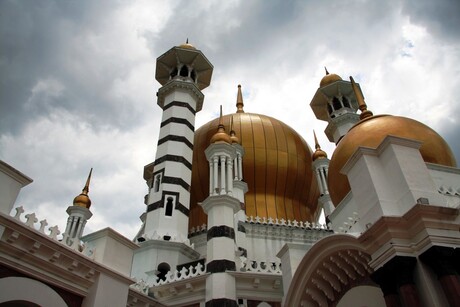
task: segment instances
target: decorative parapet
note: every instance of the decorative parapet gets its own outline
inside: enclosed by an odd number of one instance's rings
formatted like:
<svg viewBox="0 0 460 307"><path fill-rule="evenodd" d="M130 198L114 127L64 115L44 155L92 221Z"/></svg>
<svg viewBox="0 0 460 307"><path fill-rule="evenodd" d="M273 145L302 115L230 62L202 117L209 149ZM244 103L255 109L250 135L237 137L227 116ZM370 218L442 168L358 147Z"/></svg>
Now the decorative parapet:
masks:
<svg viewBox="0 0 460 307"><path fill-rule="evenodd" d="M207 225L205 224L202 225L197 227L193 227L190 229L188 237L190 238L191 237L199 235L207 232Z"/></svg>
<svg viewBox="0 0 460 307"><path fill-rule="evenodd" d="M142 279L140 280L136 280L135 278L136 282L134 284L130 285L130 287L138 292L142 293L146 295L148 295L148 291L149 287L147 283Z"/></svg>
<svg viewBox="0 0 460 307"><path fill-rule="evenodd" d="M456 188L452 187L453 186L446 187L443 185L442 185L438 188L438 192L441 194L445 195L460 196L460 187Z"/></svg>
<svg viewBox="0 0 460 307"><path fill-rule="evenodd" d="M275 274L280 275L282 274L281 267L281 263L277 262L250 260L245 257L239 257L239 270L242 272L255 272L260 273Z"/></svg>
<svg viewBox="0 0 460 307"><path fill-rule="evenodd" d="M348 220L343 223L343 227L338 227L338 232L341 233L348 233L353 227L357 222L359 220L359 216L357 212L353 212L353 216L352 217L348 217L347 219Z"/></svg>
<svg viewBox="0 0 460 307"><path fill-rule="evenodd" d="M301 222L294 220L294 221L282 219L277 219L279 218L274 219L270 217L269 218L256 216L257 217L250 216L246 216L246 223L257 224L269 225L278 226L282 226L296 228L304 229L323 230L330 230L330 223L329 225L305 221L306 222L300 221Z"/></svg>
<svg viewBox="0 0 460 307"><path fill-rule="evenodd" d="M38 222L38 218L37 218L35 213L29 213L24 215L25 221L21 219L22 214L25 212L22 206L15 207L16 213L13 218L31 228L36 230L52 239L60 243L69 247L78 252L80 252L84 255L93 259L95 255L95 250L90 248L86 244L81 244L79 240L73 240L69 245L65 244L65 240L59 240L57 236L61 233L57 225L48 228L49 234L45 230L48 225L47 219L42 220Z"/></svg>
<svg viewBox="0 0 460 307"><path fill-rule="evenodd" d="M155 281L154 279L152 286L159 286L178 281L195 277L202 275L204 275L206 272L205 266L200 263L196 263L198 264L195 266L190 265L188 269L184 267L179 271L168 271L166 274L164 279L161 279L157 276Z"/></svg>

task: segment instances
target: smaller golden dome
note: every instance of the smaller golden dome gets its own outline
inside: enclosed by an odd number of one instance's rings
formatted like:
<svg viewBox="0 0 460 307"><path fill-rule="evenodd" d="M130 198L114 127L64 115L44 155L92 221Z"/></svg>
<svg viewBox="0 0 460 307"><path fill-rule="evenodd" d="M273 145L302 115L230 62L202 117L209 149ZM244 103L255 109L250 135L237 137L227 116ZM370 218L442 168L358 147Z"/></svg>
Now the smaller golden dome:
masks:
<svg viewBox="0 0 460 307"><path fill-rule="evenodd" d="M84 207L88 209L89 209L91 205L91 201L87 194L86 195L83 191L81 194L75 197L73 201L73 205L76 206Z"/></svg>
<svg viewBox="0 0 460 307"><path fill-rule="evenodd" d="M182 44L177 47L187 49L197 50L196 49L193 45L189 44L188 39L187 37L186 43Z"/></svg>
<svg viewBox="0 0 460 307"><path fill-rule="evenodd" d="M223 124L222 107L221 105L220 107L220 114L219 123L217 131L212 137L210 141L211 145L212 144L220 142L224 142L230 144L232 143L231 137L226 133L225 128Z"/></svg>
<svg viewBox="0 0 460 307"><path fill-rule="evenodd" d="M339 75L335 74L331 74L328 72L326 67L325 66L326 74L321 80L320 83L320 88L328 85L333 83L337 81L341 81L342 79Z"/></svg>
<svg viewBox="0 0 460 307"><path fill-rule="evenodd" d="M89 209L91 205L91 201L88 195L90 182L92 171L92 167L91 169L85 185L82 191L79 195L74 198L73 203L74 206L78 206L83 207Z"/></svg>
<svg viewBox="0 0 460 307"><path fill-rule="evenodd" d="M315 143L315 149L316 149L312 156L312 161L314 161L318 159L326 159L327 157L327 153L321 149L321 148L317 139L315 131L313 131Z"/></svg>

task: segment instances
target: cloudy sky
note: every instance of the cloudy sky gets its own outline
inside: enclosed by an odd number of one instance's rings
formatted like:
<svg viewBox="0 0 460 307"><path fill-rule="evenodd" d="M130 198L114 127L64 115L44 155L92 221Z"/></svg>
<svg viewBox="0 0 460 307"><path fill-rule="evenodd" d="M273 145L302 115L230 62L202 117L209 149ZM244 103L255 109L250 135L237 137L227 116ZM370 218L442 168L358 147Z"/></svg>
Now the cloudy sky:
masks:
<svg viewBox="0 0 460 307"><path fill-rule="evenodd" d="M67 215L65 211L82 189L90 168L94 168L90 192L93 216L87 225L86 233L109 226L132 238L140 226L139 216L145 209L142 199L148 190L142 178L143 166L153 161L162 111L156 104L155 94L159 86L154 77L156 58L173 46L183 43L187 38L215 65L211 86L204 90L205 100L203 110L197 114L197 127L216 117L221 103L225 113L235 112L237 84L242 84L246 111L273 116L289 124L312 145L312 129L316 130L322 147L331 155L334 148L323 133L327 123L316 121L309 104L324 73L323 66L347 79L351 74L360 84L370 109L376 114L404 115L428 124L445 138L460 162L460 103L458 91L460 85L460 2L456 0L366 1L47 1L4 1L0 2L0 158L35 180L22 191L16 203L64 231Z"/></svg>

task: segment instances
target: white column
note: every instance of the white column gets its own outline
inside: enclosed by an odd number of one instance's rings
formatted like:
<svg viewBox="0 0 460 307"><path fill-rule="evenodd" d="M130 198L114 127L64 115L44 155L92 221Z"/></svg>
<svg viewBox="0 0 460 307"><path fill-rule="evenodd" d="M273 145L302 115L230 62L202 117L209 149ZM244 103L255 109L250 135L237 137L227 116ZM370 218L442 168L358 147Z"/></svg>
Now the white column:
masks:
<svg viewBox="0 0 460 307"><path fill-rule="evenodd" d="M225 167L226 158L225 156L221 156L220 158L221 166L221 185L220 194L222 195L226 194L225 192L226 188L226 184L225 183L226 179L225 172L226 172Z"/></svg>
<svg viewBox="0 0 460 307"><path fill-rule="evenodd" d="M214 173L214 180L213 195L217 195L218 193L218 186L219 188L218 181L218 159L219 159L216 155L213 159L214 165L213 169Z"/></svg>
<svg viewBox="0 0 460 307"><path fill-rule="evenodd" d="M233 169L233 163L232 159L228 158L227 167L227 193L228 195L232 195L233 193L233 181L232 177Z"/></svg>
<svg viewBox="0 0 460 307"><path fill-rule="evenodd" d="M236 154L238 155L238 179L241 180L243 179L242 161L242 158L240 154L241 153Z"/></svg>
<svg viewBox="0 0 460 307"><path fill-rule="evenodd" d="M209 195L213 195L213 190L214 190L213 186L214 182L213 173L213 163L211 160L209 163Z"/></svg>

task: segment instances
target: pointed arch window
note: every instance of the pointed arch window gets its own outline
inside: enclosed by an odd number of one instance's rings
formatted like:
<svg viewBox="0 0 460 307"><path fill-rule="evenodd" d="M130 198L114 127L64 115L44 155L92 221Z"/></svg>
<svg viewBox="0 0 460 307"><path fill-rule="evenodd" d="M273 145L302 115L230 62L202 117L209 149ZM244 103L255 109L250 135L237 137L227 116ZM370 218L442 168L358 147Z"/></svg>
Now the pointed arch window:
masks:
<svg viewBox="0 0 460 307"><path fill-rule="evenodd" d="M165 211L165 216L172 216L173 208L173 197L168 197L167 199Z"/></svg>
<svg viewBox="0 0 460 307"><path fill-rule="evenodd" d="M184 77L188 77L188 73L189 73L188 69L186 65L183 65L180 71L180 76Z"/></svg>

